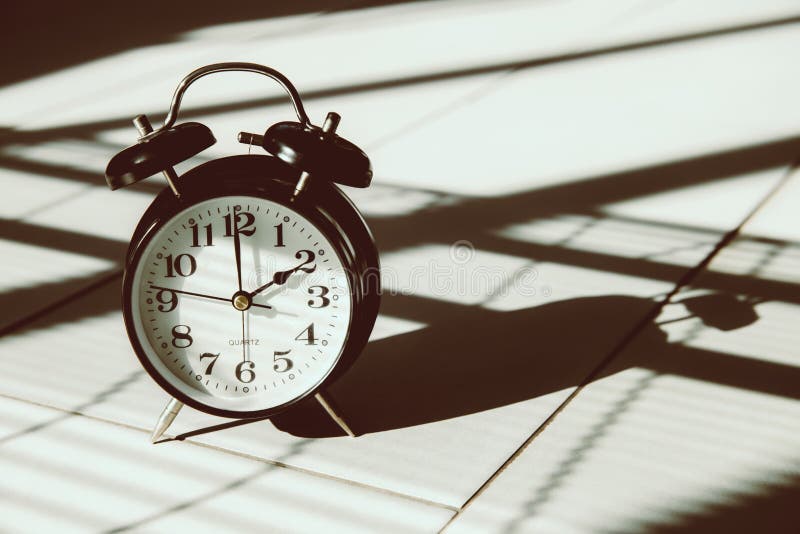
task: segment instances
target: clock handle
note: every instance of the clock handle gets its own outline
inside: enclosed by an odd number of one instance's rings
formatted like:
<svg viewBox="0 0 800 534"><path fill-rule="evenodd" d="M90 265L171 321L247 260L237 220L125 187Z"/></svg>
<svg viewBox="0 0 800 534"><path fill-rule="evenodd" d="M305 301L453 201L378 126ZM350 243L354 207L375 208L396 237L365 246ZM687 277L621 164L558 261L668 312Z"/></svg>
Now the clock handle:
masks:
<svg viewBox="0 0 800 534"><path fill-rule="evenodd" d="M148 139L174 126L177 119L182 99L185 92L190 85L204 76L218 72L235 71L252 72L262 74L269 77L278 82L289 95L299 121L305 127L310 126L310 121L306 113L298 92L292 83L280 72L270 67L254 63L242 62L223 62L209 65L196 69L183 78L176 89L167 115L164 124L159 128L143 137L140 141Z"/></svg>

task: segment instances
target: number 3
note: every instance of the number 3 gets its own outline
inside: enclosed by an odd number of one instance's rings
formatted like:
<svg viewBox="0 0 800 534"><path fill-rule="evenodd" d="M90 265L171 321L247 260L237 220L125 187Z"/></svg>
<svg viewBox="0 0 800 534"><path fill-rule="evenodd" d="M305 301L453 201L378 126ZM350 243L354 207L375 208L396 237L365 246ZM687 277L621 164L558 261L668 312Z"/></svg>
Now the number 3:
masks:
<svg viewBox="0 0 800 534"><path fill-rule="evenodd" d="M330 304L330 299L325 296L329 293L329 288L322 286L312 286L308 288L308 293L314 297L308 301L308 306L312 308L324 308ZM315 306L315 298L319 299L319 304ZM318 295L315 289L318 289Z"/></svg>

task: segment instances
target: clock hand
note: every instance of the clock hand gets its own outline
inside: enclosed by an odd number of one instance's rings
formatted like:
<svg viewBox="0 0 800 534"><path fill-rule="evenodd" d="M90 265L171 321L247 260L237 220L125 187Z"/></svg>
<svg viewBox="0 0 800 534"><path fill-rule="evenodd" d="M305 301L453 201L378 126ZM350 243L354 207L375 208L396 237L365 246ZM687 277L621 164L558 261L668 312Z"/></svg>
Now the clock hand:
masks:
<svg viewBox="0 0 800 534"><path fill-rule="evenodd" d="M247 343L245 343L245 326L246 320L245 316L246 310L241 311L242 321L242 353L243 361L248 361L247 357L246 352Z"/></svg>
<svg viewBox="0 0 800 534"><path fill-rule="evenodd" d="M273 279L269 282L250 293L251 298L268 288L275 284L280 285L284 284L288 278L297 268L296 268L285 271L277 272L273 275Z"/></svg>
<svg viewBox="0 0 800 534"><path fill-rule="evenodd" d="M234 239L235 258L236 262L238 285L238 289L241 293L242 289L242 282L241 259L241 253L240 238L238 226L238 213L235 213L233 217Z"/></svg>
<svg viewBox="0 0 800 534"><path fill-rule="evenodd" d="M154 285L149 285L152 289L168 291L176 293L183 294L205 298L224 302L231 303L231 299L204 294L192 292ZM268 309L272 309L272 307L267 305L256 304L251 302L251 306L254 306Z"/></svg>
<svg viewBox="0 0 800 534"><path fill-rule="evenodd" d="M151 289L155 289L159 290L170 291L176 293L183 294L211 299L226 302L230 302L229 298L220 297L204 294L192 292L154 285L150 285Z"/></svg>
<svg viewBox="0 0 800 534"><path fill-rule="evenodd" d="M303 267L314 260L314 254L309 251L304 250L296 253L295 257L299 259L301 257L301 253L305 252L308 256L306 261L295 267L284 271L275 272L271 281L253 291L249 294L251 298L273 285L283 285L288 280L289 276L301 269L305 272L312 272L316 267L305 268Z"/></svg>

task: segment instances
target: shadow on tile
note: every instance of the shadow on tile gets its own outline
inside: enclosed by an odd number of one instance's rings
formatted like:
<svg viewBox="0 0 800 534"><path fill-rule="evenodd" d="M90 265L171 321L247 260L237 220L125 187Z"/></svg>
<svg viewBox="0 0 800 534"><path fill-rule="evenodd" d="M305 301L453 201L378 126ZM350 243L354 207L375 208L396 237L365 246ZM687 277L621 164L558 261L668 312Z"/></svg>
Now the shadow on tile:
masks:
<svg viewBox="0 0 800 534"><path fill-rule="evenodd" d="M625 296L606 296L567 300L515 312L497 313L478 308L449 316L447 321L417 331L371 343L351 370L330 389L334 399L357 433L364 434L434 422L516 403L607 376L634 366L792 398L800 398L800 371L793 366L733 357L727 354L668 343L666 334L651 320L636 335L636 351L625 351L637 357L616 361L596 373L604 355L615 353L620 342L643 317L651 316L656 306L652 300ZM692 311L709 326L730 331L759 320L751 305L722 295L706 299ZM330 437L342 434L314 402L306 402L293 411L274 418L273 423L280 429L303 437Z"/></svg>
<svg viewBox="0 0 800 534"><path fill-rule="evenodd" d="M643 530L656 534L671 534L693 532L701 533L718 532L734 533L739 532L758 532L785 533L796 532L795 516L797 505L800 500L800 477L796 476L786 480L780 481L757 488L760 493L741 496L728 503L723 503L691 513L673 516L662 524L648 524Z"/></svg>
<svg viewBox="0 0 800 534"><path fill-rule="evenodd" d="M52 3L45 6L24 2L12 2L5 12L3 30L0 39L3 48L17 51L0 74L0 86L8 84L131 49L176 41L182 33L207 26L320 12L330 12L409 2L414 0L315 0L296 3L271 2L243 3L232 9L221 9L217 3L180 1L167 3L150 0L139 0L135 7L120 6L95 0L72 5ZM47 53L31 54L27 51L47 49Z"/></svg>

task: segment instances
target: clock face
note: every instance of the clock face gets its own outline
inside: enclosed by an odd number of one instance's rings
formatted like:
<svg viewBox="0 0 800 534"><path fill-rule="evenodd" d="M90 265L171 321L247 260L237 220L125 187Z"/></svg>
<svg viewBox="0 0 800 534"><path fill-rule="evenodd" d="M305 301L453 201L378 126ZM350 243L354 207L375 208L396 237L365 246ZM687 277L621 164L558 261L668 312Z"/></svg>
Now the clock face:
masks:
<svg viewBox="0 0 800 534"><path fill-rule="evenodd" d="M304 396L322 382L339 359L350 329L352 304L350 287L345 268L331 242L306 218L282 204L251 196L224 196L196 203L165 222L145 245L134 268L130 292L130 317L141 354L156 374L180 393L210 409L237 413L270 410Z"/></svg>

